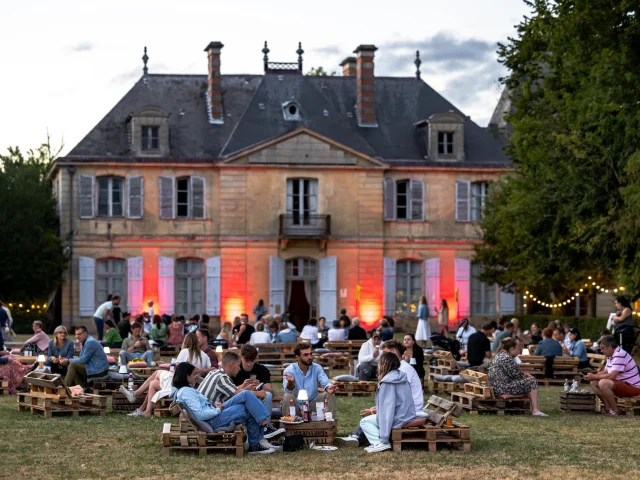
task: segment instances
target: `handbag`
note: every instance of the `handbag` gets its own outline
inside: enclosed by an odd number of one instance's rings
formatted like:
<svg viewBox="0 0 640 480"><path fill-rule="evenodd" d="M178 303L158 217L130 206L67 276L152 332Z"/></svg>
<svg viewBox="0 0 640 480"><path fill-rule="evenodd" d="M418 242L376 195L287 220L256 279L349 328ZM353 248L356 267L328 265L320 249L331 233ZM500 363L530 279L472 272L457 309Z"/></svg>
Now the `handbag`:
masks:
<svg viewBox="0 0 640 480"><path fill-rule="evenodd" d="M302 434L291 434L289 435L285 435L283 442L283 452L293 452L304 449L304 438Z"/></svg>

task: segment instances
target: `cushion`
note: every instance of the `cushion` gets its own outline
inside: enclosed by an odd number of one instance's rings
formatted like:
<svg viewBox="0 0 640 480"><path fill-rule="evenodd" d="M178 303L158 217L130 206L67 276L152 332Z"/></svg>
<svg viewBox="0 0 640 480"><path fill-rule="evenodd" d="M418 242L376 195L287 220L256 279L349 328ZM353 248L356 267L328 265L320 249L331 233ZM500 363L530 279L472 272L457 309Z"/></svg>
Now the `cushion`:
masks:
<svg viewBox="0 0 640 480"><path fill-rule="evenodd" d="M147 363L145 362L131 362L126 365L130 368L144 368L148 367Z"/></svg>
<svg viewBox="0 0 640 480"><path fill-rule="evenodd" d="M455 375L453 376L451 381L455 383L468 383L468 380L464 378L459 375Z"/></svg>
<svg viewBox="0 0 640 480"><path fill-rule="evenodd" d="M335 376L333 380L343 382L358 382L359 380L358 378L352 375L348 375L347 374L343 375Z"/></svg>
<svg viewBox="0 0 640 480"><path fill-rule="evenodd" d="M206 422L197 419L188 407L184 404L180 403L182 409L199 431L202 431L208 433L213 433L212 427Z"/></svg>
<svg viewBox="0 0 640 480"><path fill-rule="evenodd" d="M166 362L160 362L156 365L160 368L163 369L170 369L171 365L170 363Z"/></svg>
<svg viewBox="0 0 640 480"><path fill-rule="evenodd" d="M414 419L404 424L402 428L406 428L419 427L423 426L425 424L426 418L414 418Z"/></svg>
<svg viewBox="0 0 640 480"><path fill-rule="evenodd" d="M107 356L108 363L111 365L113 365L117 364L115 357L111 356Z"/></svg>
<svg viewBox="0 0 640 480"><path fill-rule="evenodd" d="M326 353L321 354L321 358L342 358L343 356L343 354L339 352L330 352Z"/></svg>
<svg viewBox="0 0 640 480"><path fill-rule="evenodd" d="M458 361L457 363L459 367L464 368L466 368L470 367L470 363L462 361Z"/></svg>
<svg viewBox="0 0 640 480"><path fill-rule="evenodd" d="M330 352L330 350L326 348L316 348L312 351L315 353L325 353Z"/></svg>
<svg viewBox="0 0 640 480"><path fill-rule="evenodd" d="M452 382L453 380L453 376L449 375L433 375L433 379L437 382Z"/></svg>

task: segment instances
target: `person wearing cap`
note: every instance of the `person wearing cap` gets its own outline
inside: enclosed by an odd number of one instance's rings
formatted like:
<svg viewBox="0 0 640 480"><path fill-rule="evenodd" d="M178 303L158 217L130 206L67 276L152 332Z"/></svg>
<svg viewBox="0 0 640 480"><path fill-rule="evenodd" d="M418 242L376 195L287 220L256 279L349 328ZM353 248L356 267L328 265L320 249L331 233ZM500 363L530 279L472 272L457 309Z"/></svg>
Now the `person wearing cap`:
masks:
<svg viewBox="0 0 640 480"><path fill-rule="evenodd" d="M361 346L358 356L358 375L359 379L364 381L371 380L375 380L377 377L377 368L380 356L381 335L379 331L374 331L370 339Z"/></svg>

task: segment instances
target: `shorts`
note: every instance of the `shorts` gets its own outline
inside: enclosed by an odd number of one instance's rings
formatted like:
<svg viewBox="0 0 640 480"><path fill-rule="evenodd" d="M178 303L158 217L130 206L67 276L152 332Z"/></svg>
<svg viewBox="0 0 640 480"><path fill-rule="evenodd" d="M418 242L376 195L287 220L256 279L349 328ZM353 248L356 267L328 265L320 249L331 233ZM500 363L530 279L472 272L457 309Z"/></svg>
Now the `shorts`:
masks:
<svg viewBox="0 0 640 480"><path fill-rule="evenodd" d="M612 390L617 397L631 397L640 396L640 388L631 385L623 381L614 380L614 384Z"/></svg>

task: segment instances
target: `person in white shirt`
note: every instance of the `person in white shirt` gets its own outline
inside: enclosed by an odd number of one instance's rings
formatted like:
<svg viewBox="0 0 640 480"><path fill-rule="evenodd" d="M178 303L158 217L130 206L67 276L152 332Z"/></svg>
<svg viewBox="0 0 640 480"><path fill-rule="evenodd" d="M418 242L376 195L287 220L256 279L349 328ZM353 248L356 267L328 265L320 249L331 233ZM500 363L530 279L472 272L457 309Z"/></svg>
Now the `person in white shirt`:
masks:
<svg viewBox="0 0 640 480"><path fill-rule="evenodd" d="M146 333L148 333L153 323L154 313L154 304L153 300L149 300L147 303L148 307L148 317L149 323L147 324L145 318L145 323L144 328Z"/></svg>
<svg viewBox="0 0 640 480"><path fill-rule="evenodd" d="M317 325L317 321L315 318L311 318L308 324L304 326L300 335L300 338L309 340L312 345L316 345L319 341L318 334L319 331Z"/></svg>
<svg viewBox="0 0 640 480"><path fill-rule="evenodd" d="M120 302L120 296L113 296L111 300L105 302L99 306L95 312L93 317L97 330L98 341L102 341L103 337L104 329L104 324L108 317L110 317L112 311L114 307L118 306Z"/></svg>
<svg viewBox="0 0 640 480"><path fill-rule="evenodd" d="M371 338L361 346L358 356L358 375L359 379L365 381L377 379L377 368L380 357L380 353L381 335L379 331L374 331Z"/></svg>
<svg viewBox="0 0 640 480"><path fill-rule="evenodd" d="M468 319L463 319L460 324L459 328L456 334L456 337L460 343L461 347L460 348L460 353L462 354L466 352L467 348L468 339L472 334L476 333L476 329L470 325Z"/></svg>
<svg viewBox="0 0 640 480"><path fill-rule="evenodd" d="M344 341L348 338L345 337L345 330L342 328L340 328L340 323L338 320L334 320L332 326L328 332L328 341Z"/></svg>
<svg viewBox="0 0 640 480"><path fill-rule="evenodd" d="M198 338L195 333L188 333L185 337L182 346L182 350L180 351L176 360L177 364L184 362L188 362L196 367L196 373L206 373L211 368L211 364L209 356L201 350Z"/></svg>
<svg viewBox="0 0 640 480"><path fill-rule="evenodd" d="M265 327L263 323L260 322L256 324L256 331L252 333L249 342L251 344L264 344L271 343L272 341L271 337L268 333L264 331L264 327Z"/></svg>

